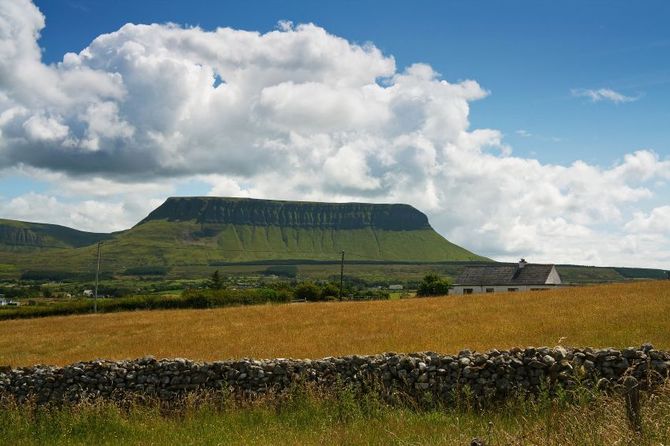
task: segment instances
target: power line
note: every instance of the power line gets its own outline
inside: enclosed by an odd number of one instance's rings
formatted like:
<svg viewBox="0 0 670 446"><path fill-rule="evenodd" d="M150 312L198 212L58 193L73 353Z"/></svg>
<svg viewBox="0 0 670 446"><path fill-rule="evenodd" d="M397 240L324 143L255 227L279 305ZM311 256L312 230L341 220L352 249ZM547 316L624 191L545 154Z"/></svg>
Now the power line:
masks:
<svg viewBox="0 0 670 446"><path fill-rule="evenodd" d="M102 242L100 240L97 244L97 264L95 280L94 304L94 313L97 313L97 302L98 294L99 276L101 257L101 246Z"/></svg>
<svg viewBox="0 0 670 446"><path fill-rule="evenodd" d="M344 265L344 260L345 252L343 249L341 252L341 264L340 279L339 298L340 302L342 300L343 288Z"/></svg>

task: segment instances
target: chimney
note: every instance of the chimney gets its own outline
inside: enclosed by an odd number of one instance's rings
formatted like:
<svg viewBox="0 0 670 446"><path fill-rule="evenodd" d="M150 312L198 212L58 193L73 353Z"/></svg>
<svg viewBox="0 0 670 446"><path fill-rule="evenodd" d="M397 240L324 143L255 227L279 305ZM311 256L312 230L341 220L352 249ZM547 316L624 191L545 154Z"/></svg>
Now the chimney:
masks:
<svg viewBox="0 0 670 446"><path fill-rule="evenodd" d="M525 259L521 258L518 263L518 267L519 269L523 269L526 265L527 263Z"/></svg>

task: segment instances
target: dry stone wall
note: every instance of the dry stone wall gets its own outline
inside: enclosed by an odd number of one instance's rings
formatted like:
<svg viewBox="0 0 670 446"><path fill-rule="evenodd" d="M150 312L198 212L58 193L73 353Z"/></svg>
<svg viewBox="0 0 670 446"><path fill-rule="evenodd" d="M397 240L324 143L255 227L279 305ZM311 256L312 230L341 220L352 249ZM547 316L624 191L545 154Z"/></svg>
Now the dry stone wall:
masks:
<svg viewBox="0 0 670 446"><path fill-rule="evenodd" d="M37 366L13 369L8 367L0 368L0 394L20 401L33 400L39 403L61 403L93 398L119 398L130 395L173 401L191 392L223 390L226 395L257 395L272 391L278 392L306 383L322 386L350 386L355 390L375 389L387 396L399 395L412 398L430 397L448 402L464 391L476 399L503 398L521 392L537 392L543 388L570 387L582 383L599 387L615 385L627 376L634 376L640 383L648 385L668 378L670 367L670 352L655 350L650 344L638 348L616 349L564 348L520 348L482 353L465 350L456 355L442 355L431 352L404 354L387 353L373 356L353 356L325 358L318 360L300 360L288 359L223 361L204 363L180 359L156 359L149 357L126 361L96 361L76 363L65 367Z"/></svg>

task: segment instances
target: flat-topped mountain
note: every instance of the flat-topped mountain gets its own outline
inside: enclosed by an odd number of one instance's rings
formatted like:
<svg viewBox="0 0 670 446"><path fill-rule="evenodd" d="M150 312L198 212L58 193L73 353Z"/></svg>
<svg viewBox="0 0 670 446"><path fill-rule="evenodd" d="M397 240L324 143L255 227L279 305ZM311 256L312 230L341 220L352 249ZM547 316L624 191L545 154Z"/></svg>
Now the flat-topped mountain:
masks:
<svg viewBox="0 0 670 446"><path fill-rule="evenodd" d="M146 265L183 268L259 260L337 260L343 250L350 260L430 262L439 261L477 261L488 260L448 241L431 227L425 214L406 204L333 203L206 197L171 197L131 229L111 234L88 233L60 226L0 220L0 268L14 267L21 271L53 269L90 272L97 242L104 240L104 269L115 272Z"/></svg>
<svg viewBox="0 0 670 446"><path fill-rule="evenodd" d="M103 241L102 271L109 274L137 271L168 271L172 277L200 277L225 264L243 264L240 268L251 273L259 268L248 263L262 264L287 262L307 265L313 262L337 262L343 250L348 262L391 264L395 262L453 262L457 265L472 261L490 261L450 242L431 228L427 216L415 208L404 204L339 203L307 202L213 197L171 197L131 229L110 234L87 232L57 225L0 219L0 278L16 278L25 273L25 277L59 279L73 276L92 277L95 272L97 242ZM602 282L645 278L662 279L667 278L667 271L635 268L600 268L561 264L558 268L562 277L570 282ZM459 273L456 265L450 274Z"/></svg>
<svg viewBox="0 0 670 446"><path fill-rule="evenodd" d="M479 260L483 258L451 243L432 229L425 214L411 206L402 204L332 203L209 197L174 197L168 199L133 228L120 236L120 240L141 234L170 233L178 246L203 247L201 254L211 261L233 261L277 259L335 260L343 249L353 258L361 260L407 260L414 261Z"/></svg>
<svg viewBox="0 0 670 446"><path fill-rule="evenodd" d="M411 206L404 204L334 203L285 201L242 198L196 197L171 197L162 205L150 213L139 225L154 220L181 221L194 221L201 224L223 224L306 228L353 229L376 228L382 230L406 231L431 229L426 215Z"/></svg>

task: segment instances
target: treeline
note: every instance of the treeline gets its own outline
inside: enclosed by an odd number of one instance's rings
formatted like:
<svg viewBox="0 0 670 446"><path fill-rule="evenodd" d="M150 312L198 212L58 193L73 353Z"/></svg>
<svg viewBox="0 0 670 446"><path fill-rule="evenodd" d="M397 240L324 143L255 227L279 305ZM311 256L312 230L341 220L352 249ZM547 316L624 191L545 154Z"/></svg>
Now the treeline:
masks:
<svg viewBox="0 0 670 446"><path fill-rule="evenodd" d="M103 313L139 310L189 309L202 309L273 303L287 303L295 299L302 299L310 301L333 300L337 298L332 286L305 283L293 288L286 287L247 289L185 289L180 296L145 295L115 298L101 298L97 300L97 311ZM77 299L60 302L40 305L23 305L19 307L4 308L0 310L0 320L81 314L93 313L93 301L89 299ZM367 291L344 297L348 299L388 299L388 293Z"/></svg>
<svg viewBox="0 0 670 446"><path fill-rule="evenodd" d="M76 272L68 271L46 270L28 270L21 274L20 279L24 281L60 282L77 282L94 280L95 276L95 272ZM106 272L100 272L99 279L102 280L108 280L113 278L113 274L110 272L104 271Z"/></svg>
<svg viewBox="0 0 670 446"><path fill-rule="evenodd" d="M144 295L118 298L98 299L97 304L98 312L104 313L124 311L144 310L179 309L199 309L243 305L288 302L292 299L292 294L277 290L267 289L250 289L248 290L186 290L179 296ZM89 299L78 299L43 305L27 305L0 310L0 320L52 316L93 313L93 301Z"/></svg>
<svg viewBox="0 0 670 446"><path fill-rule="evenodd" d="M330 282L317 283L308 281L297 283L280 282L255 288L238 289L228 288L226 280L216 270L203 288L188 288L182 291L180 295L140 295L99 298L96 303L98 312L111 312L141 310L180 309L200 309L273 303L287 303L295 300L308 302L346 300L386 300L390 298L389 292L382 289L367 289L358 287L353 283L343 283L341 290L338 283ZM0 309L0 320L6 319L25 318L93 313L93 303L92 299L70 299L66 301L43 304L32 304ZM445 295L448 291L449 282L434 274L427 274L419 285L417 296ZM40 289L34 286L25 289L27 293L33 293ZM42 294L51 293L50 289L44 287ZM100 287L98 292L106 294L104 288Z"/></svg>
<svg viewBox="0 0 670 446"><path fill-rule="evenodd" d="M330 282L321 284L310 282L301 282L295 286L294 291L295 299L307 301L351 300L382 300L389 299L390 295L386 290L368 290L353 288L349 286L343 288L341 294L338 285Z"/></svg>

